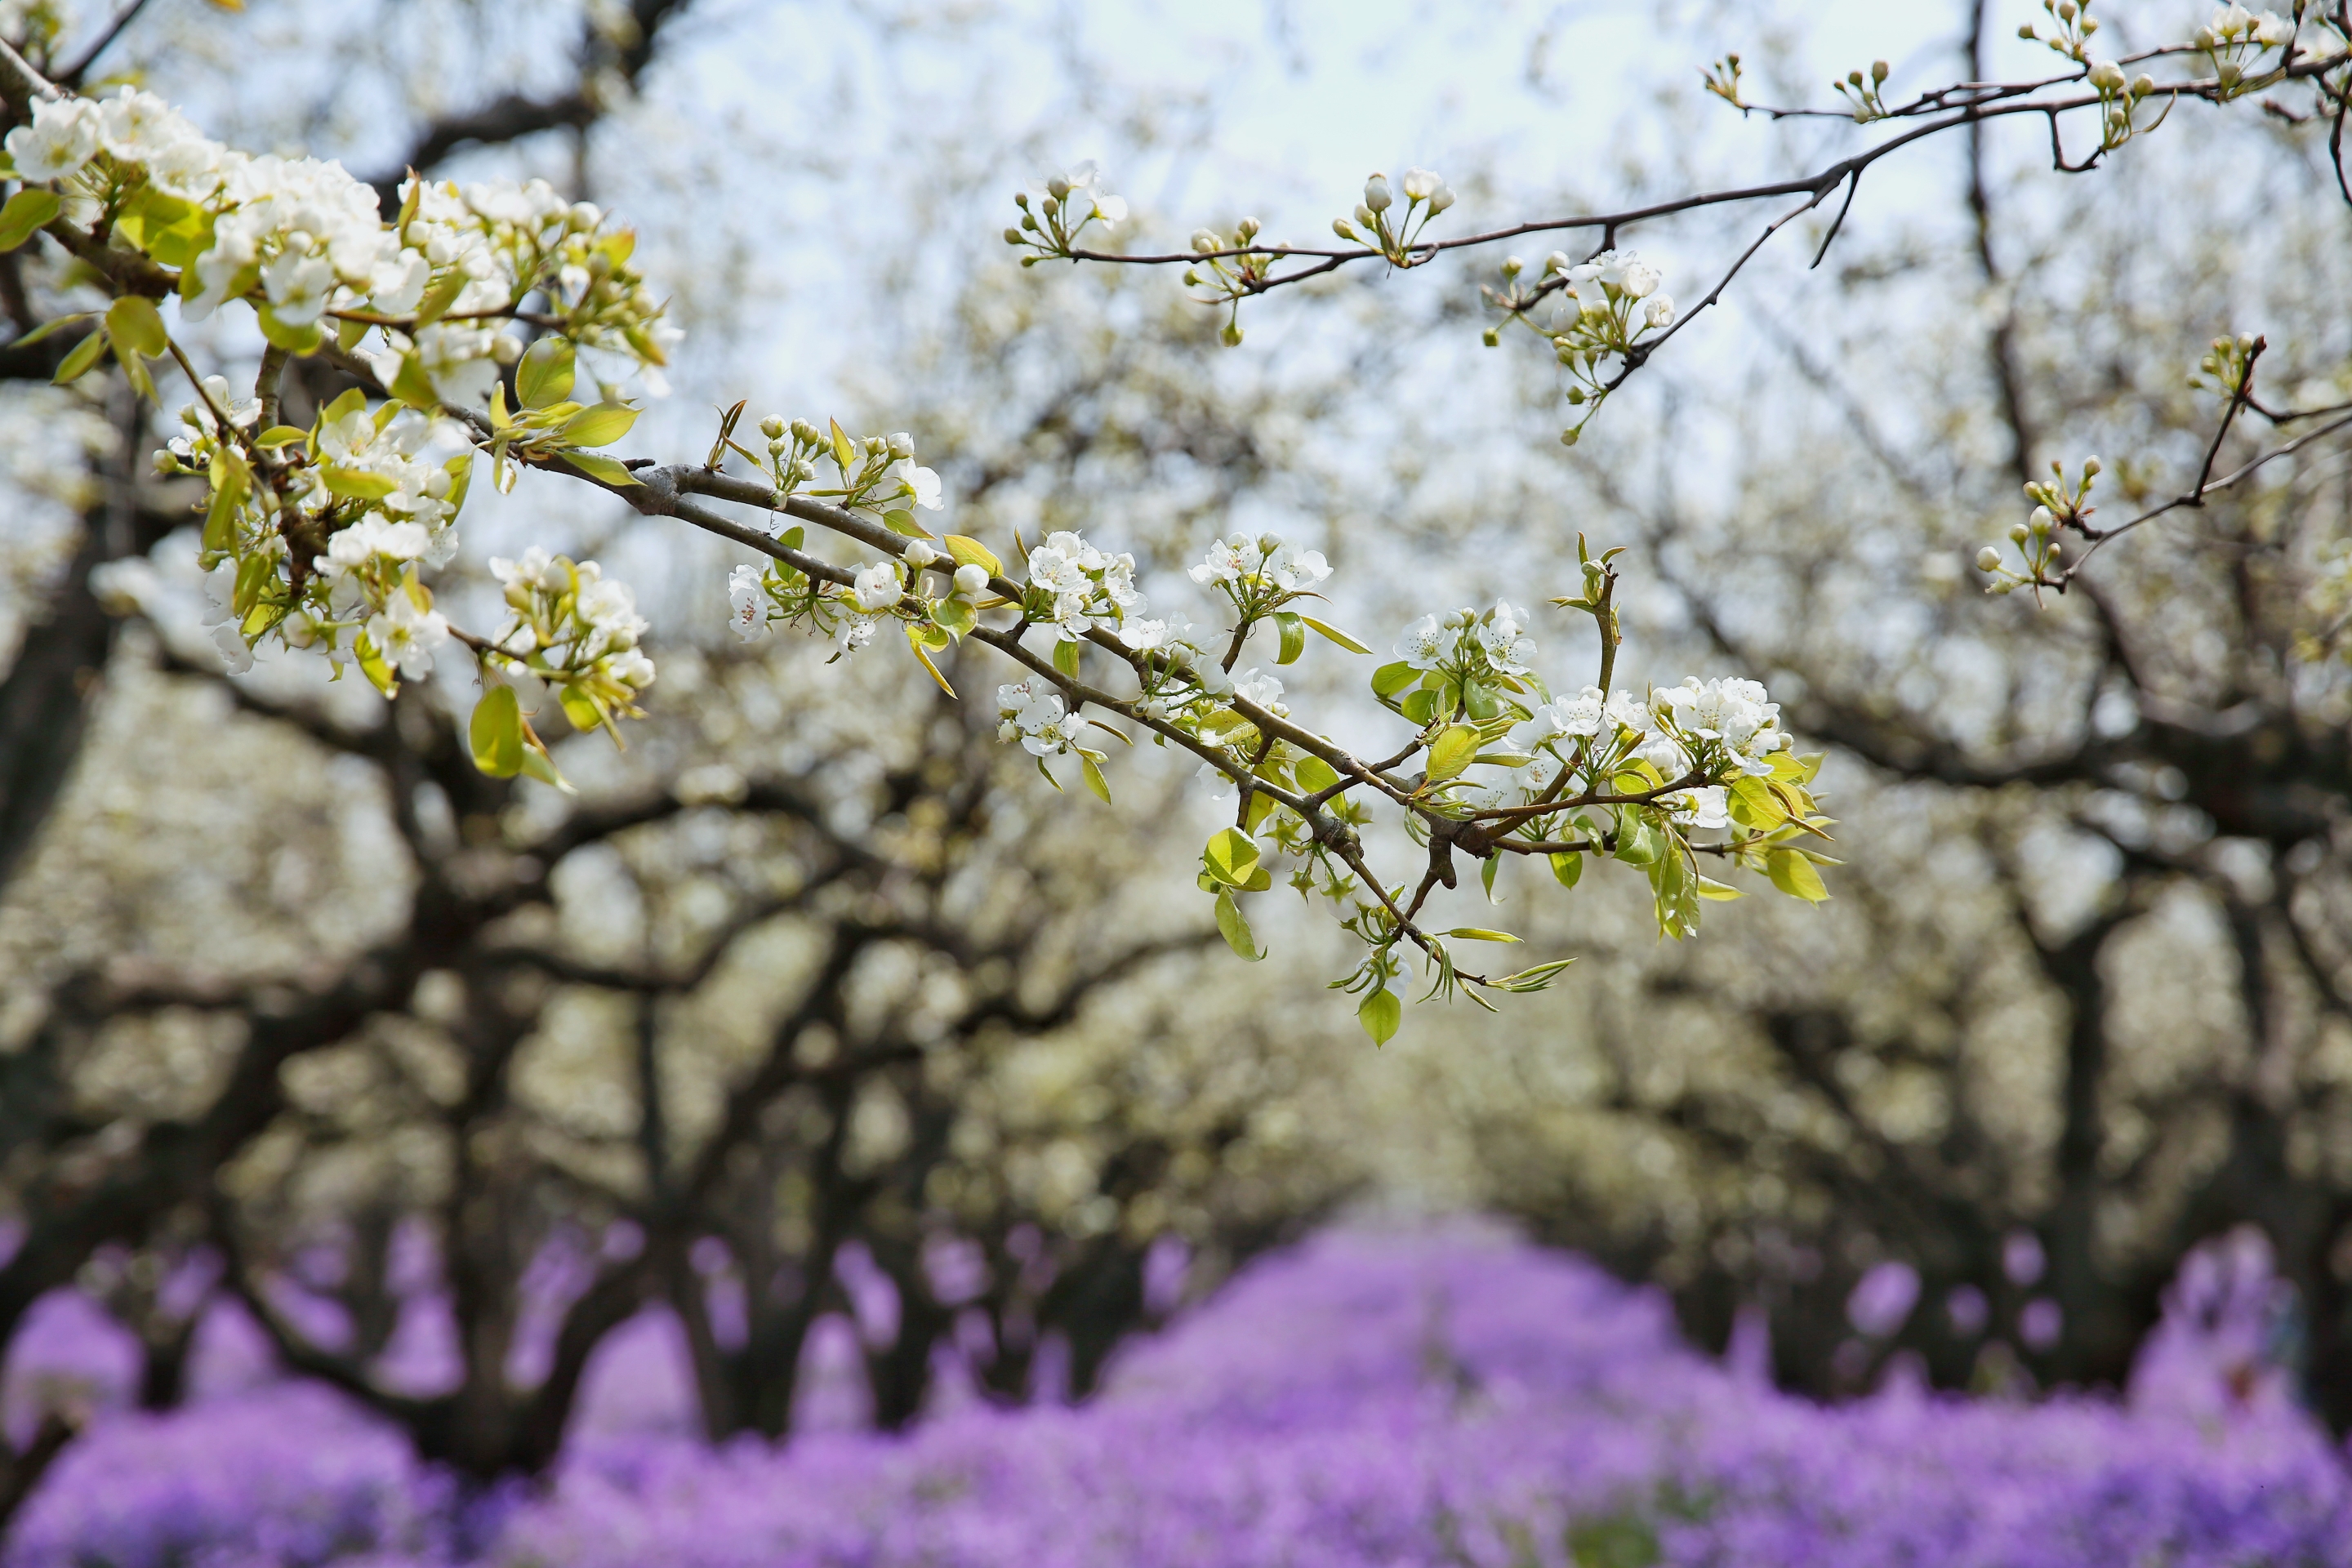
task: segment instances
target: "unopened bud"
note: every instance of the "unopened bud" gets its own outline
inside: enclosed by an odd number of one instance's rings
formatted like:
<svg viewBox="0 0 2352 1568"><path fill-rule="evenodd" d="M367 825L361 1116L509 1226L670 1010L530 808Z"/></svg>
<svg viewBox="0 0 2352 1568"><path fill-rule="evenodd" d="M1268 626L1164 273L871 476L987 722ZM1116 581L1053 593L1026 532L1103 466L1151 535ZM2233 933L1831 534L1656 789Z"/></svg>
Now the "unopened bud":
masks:
<svg viewBox="0 0 2352 1568"><path fill-rule="evenodd" d="M1385 211L1392 203L1391 192L1384 174L1375 172L1367 181L1364 191L1364 205L1374 213Z"/></svg>
<svg viewBox="0 0 2352 1568"><path fill-rule="evenodd" d="M2021 544L2031 536L2031 531L2025 522L2020 521L2011 524L2007 531L2010 539L2014 542Z"/></svg>
<svg viewBox="0 0 2352 1568"><path fill-rule="evenodd" d="M1481 340L1484 346L1493 348L1499 345L1499 332L1497 329L1490 326L1482 331Z"/></svg>
<svg viewBox="0 0 2352 1568"><path fill-rule="evenodd" d="M1353 226L1345 218L1334 220L1332 226L1334 233L1341 238L1351 241L1357 240L1359 237Z"/></svg>
<svg viewBox="0 0 2352 1568"><path fill-rule="evenodd" d="M786 427L784 421L779 416L771 416L761 421L760 426L762 435L771 440L778 440L783 437Z"/></svg>
<svg viewBox="0 0 2352 1568"><path fill-rule="evenodd" d="M1981 572L1990 573L2000 569L2002 558L1997 548L1989 545L1979 551L1975 563Z"/></svg>
<svg viewBox="0 0 2352 1568"><path fill-rule="evenodd" d="M1003 239L1008 245L1016 247L1024 244L1024 238L1020 228L1009 226L1003 231Z"/></svg>
<svg viewBox="0 0 2352 1568"><path fill-rule="evenodd" d="M1874 82L1882 83L1889 77L1891 68L1887 60L1881 59L1872 62L1871 74Z"/></svg>
<svg viewBox="0 0 2352 1568"><path fill-rule="evenodd" d="M1046 181L1048 195L1057 201L1067 196L1071 188L1070 182L1057 174Z"/></svg>
<svg viewBox="0 0 2352 1568"><path fill-rule="evenodd" d="M1015 192L1013 198L1015 205L1025 212L1029 205L1029 197L1026 192Z"/></svg>
<svg viewBox="0 0 2352 1568"><path fill-rule="evenodd" d="M1261 222L1253 216L1244 216L1237 226L1236 232L1244 244L1255 238L1262 228Z"/></svg>
<svg viewBox="0 0 2352 1568"><path fill-rule="evenodd" d="M953 580L956 592L967 597L975 597L986 590L990 577L984 567L975 563L967 563L958 567L954 574Z"/></svg>
<svg viewBox="0 0 2352 1568"><path fill-rule="evenodd" d="M2122 67L2114 61L2101 61L2093 65L2087 75L2088 84L2105 93L2118 91L2126 86L2126 78Z"/></svg>
<svg viewBox="0 0 2352 1568"><path fill-rule="evenodd" d="M2094 478L2103 472L2103 463L2095 454L2085 459L2083 468L2085 479Z"/></svg>
<svg viewBox="0 0 2352 1568"><path fill-rule="evenodd" d="M822 439L821 434L812 423L804 419L794 419L789 427L795 439L805 445L818 445Z"/></svg>
<svg viewBox="0 0 2352 1568"><path fill-rule="evenodd" d="M2144 98L2154 91L2156 84L2152 76L2144 73L2134 79L2130 89L2132 97L2136 99Z"/></svg>
<svg viewBox="0 0 2352 1568"><path fill-rule="evenodd" d="M913 540L908 542L902 553L902 558L909 566L919 570L931 564L941 558L940 552L929 542L919 540Z"/></svg>
<svg viewBox="0 0 2352 1568"><path fill-rule="evenodd" d="M1515 279L1524 268L1525 264L1522 258L1517 256L1507 256L1500 266L1506 278Z"/></svg>
<svg viewBox="0 0 2352 1568"><path fill-rule="evenodd" d="M500 366L511 366L518 363L523 352L523 345L515 338L502 333L493 338L491 345L492 357Z"/></svg>
<svg viewBox="0 0 2352 1568"><path fill-rule="evenodd" d="M1221 339L1224 345L1230 347L1239 346L1244 339L1244 332L1237 321L1230 321L1221 333Z"/></svg>

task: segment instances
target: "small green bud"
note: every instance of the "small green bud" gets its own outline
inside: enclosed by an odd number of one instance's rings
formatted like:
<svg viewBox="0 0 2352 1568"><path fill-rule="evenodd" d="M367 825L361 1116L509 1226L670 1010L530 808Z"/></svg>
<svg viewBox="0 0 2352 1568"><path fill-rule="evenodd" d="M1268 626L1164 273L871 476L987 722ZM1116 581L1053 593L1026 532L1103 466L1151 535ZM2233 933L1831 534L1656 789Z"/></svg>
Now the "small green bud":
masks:
<svg viewBox="0 0 2352 1568"><path fill-rule="evenodd" d="M2085 479L2096 478L2103 471L2103 466L2100 459L2095 455L2085 458L2083 469Z"/></svg>
<svg viewBox="0 0 2352 1568"><path fill-rule="evenodd" d="M1577 445L1580 437L1580 433L1575 427L1563 430L1559 440L1563 446L1572 447Z"/></svg>
<svg viewBox="0 0 2352 1568"><path fill-rule="evenodd" d="M1566 399L1571 406L1581 406L1587 400L1587 395L1581 387L1570 387L1566 394Z"/></svg>
<svg viewBox="0 0 2352 1568"><path fill-rule="evenodd" d="M1497 329L1490 326L1482 331L1481 340L1484 346L1490 348L1499 346L1499 332Z"/></svg>
<svg viewBox="0 0 2352 1568"><path fill-rule="evenodd" d="M1008 245L1017 247L1024 243L1022 233L1018 228L1008 226L1003 232L1003 239Z"/></svg>
<svg viewBox="0 0 2352 1568"><path fill-rule="evenodd" d="M772 440L781 439L784 436L786 426L780 416L771 416L761 421L760 428L763 436Z"/></svg>
<svg viewBox="0 0 2352 1568"><path fill-rule="evenodd" d="M1359 237L1353 226L1345 218L1334 219L1332 226L1334 233L1341 238L1351 241L1357 241Z"/></svg>
<svg viewBox="0 0 2352 1568"><path fill-rule="evenodd" d="M1228 322L1221 334L1221 338L1225 346L1232 347L1239 346L1244 339L1244 332L1236 321Z"/></svg>
<svg viewBox="0 0 2352 1568"><path fill-rule="evenodd" d="M1889 77L1891 68L1886 59L1874 60L1871 68L1871 75L1874 82L1882 83Z"/></svg>
<svg viewBox="0 0 2352 1568"><path fill-rule="evenodd" d="M2021 544L2030 537L2031 531L2025 522L2020 521L2011 524L2008 531L2009 538L2014 542Z"/></svg>

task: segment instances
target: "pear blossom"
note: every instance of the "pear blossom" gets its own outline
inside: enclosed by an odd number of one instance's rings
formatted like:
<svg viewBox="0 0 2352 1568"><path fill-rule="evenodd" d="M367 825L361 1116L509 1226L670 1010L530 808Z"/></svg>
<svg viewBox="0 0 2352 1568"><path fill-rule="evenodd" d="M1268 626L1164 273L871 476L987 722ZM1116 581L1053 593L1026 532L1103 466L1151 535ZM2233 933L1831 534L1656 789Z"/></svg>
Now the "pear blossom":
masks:
<svg viewBox="0 0 2352 1568"><path fill-rule="evenodd" d="M1256 540L1236 532L1227 539L1213 542L1203 562L1191 568L1189 574L1195 582L1205 585L1212 583L1232 584L1258 572L1264 560Z"/></svg>
<svg viewBox="0 0 2352 1568"><path fill-rule="evenodd" d="M36 101L31 123L8 132L4 143L19 179L28 183L46 183L63 179L79 171L100 150L101 132L100 106L83 98Z"/></svg>
<svg viewBox="0 0 2352 1568"><path fill-rule="evenodd" d="M1328 579L1332 572L1321 552L1314 551L1300 552L1285 543L1278 547L1264 563L1263 571L1278 587L1290 592L1305 591Z"/></svg>
<svg viewBox="0 0 2352 1568"><path fill-rule="evenodd" d="M499 557L490 558L488 564L493 574L510 590L520 589L526 592L557 587L552 554L542 546L533 545L527 548L520 558L511 560ZM746 572L756 572L755 568L739 567L736 572L736 579Z"/></svg>
<svg viewBox="0 0 2352 1568"><path fill-rule="evenodd" d="M874 563L860 569L853 575L850 594L860 609L868 612L886 610L898 603L905 592L896 563L885 562Z"/></svg>
<svg viewBox="0 0 2352 1568"><path fill-rule="evenodd" d="M383 609L367 620L365 631L383 658L407 679L421 679L431 673L435 650L450 640L447 620L440 612L424 608L405 591L391 594Z"/></svg>
<svg viewBox="0 0 2352 1568"><path fill-rule="evenodd" d="M767 604L761 568L740 563L730 573L728 588L730 609L730 626L739 638L747 644L757 640L768 633ZM493 561L494 569L501 563Z"/></svg>
<svg viewBox="0 0 2352 1568"><path fill-rule="evenodd" d="M1401 182L1402 188L1409 201L1427 201L1432 216L1446 211L1454 202L1454 195L1443 177L1428 170L1414 168L1407 170Z"/></svg>
<svg viewBox="0 0 2352 1568"><path fill-rule="evenodd" d="M1534 642L1524 635L1528 612L1500 600L1479 621L1475 635L1489 663L1497 670L1510 674L1527 673L1528 667L1525 660L1536 651Z"/></svg>
<svg viewBox="0 0 2352 1568"><path fill-rule="evenodd" d="M252 649L234 620L225 620L209 628L209 634L221 655L227 673L235 676L248 673L253 666Z"/></svg>
<svg viewBox="0 0 2352 1568"><path fill-rule="evenodd" d="M889 470L889 476L898 480L901 488L900 493L912 500L915 505L929 510L940 510L943 504L943 493L940 480L934 469L916 465L909 455L894 463Z"/></svg>
<svg viewBox="0 0 2352 1568"><path fill-rule="evenodd" d="M1416 668L1426 670L1436 668L1454 655L1458 640L1458 628L1442 624L1434 614L1423 616L1408 626L1395 647L1398 657Z"/></svg>
<svg viewBox="0 0 2352 1568"><path fill-rule="evenodd" d="M1029 558L1030 580L1035 585L1058 595L1086 595L1094 585L1078 554L1048 542L1031 552Z"/></svg>
<svg viewBox="0 0 2352 1568"><path fill-rule="evenodd" d="M1284 684L1277 677L1253 668L1234 678L1233 695L1237 699L1248 701L1260 708L1279 715L1286 712L1279 701L1284 690Z"/></svg>

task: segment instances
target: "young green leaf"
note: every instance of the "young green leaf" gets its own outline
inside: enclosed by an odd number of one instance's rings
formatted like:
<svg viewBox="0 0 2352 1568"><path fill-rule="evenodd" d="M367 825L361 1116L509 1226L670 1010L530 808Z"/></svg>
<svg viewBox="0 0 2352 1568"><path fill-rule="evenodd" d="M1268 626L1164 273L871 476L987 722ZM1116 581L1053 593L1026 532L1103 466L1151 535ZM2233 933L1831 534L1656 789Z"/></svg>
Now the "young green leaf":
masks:
<svg viewBox="0 0 2352 1568"><path fill-rule="evenodd" d="M845 474L856 465L856 450L854 443L835 419L830 422L830 438L832 453Z"/></svg>
<svg viewBox="0 0 2352 1568"><path fill-rule="evenodd" d="M1402 1004L1398 996L1382 986L1366 996L1358 1010L1359 1021L1376 1047L1383 1046L1388 1039L1394 1037L1401 1024Z"/></svg>
<svg viewBox="0 0 2352 1568"><path fill-rule="evenodd" d="M1075 640L1058 640L1053 651L1052 661L1055 668L1066 678L1075 680L1079 677L1081 647Z"/></svg>
<svg viewBox="0 0 2352 1568"><path fill-rule="evenodd" d="M562 336L551 335L539 339L525 352L516 368L516 386L523 408L540 409L562 401L570 395L575 378L575 351L572 342ZM582 440L579 445L599 445L603 442Z"/></svg>
<svg viewBox="0 0 2352 1568"><path fill-rule="evenodd" d="M152 358L167 353L170 342L160 313L152 300L132 294L114 300L106 312L106 327L120 353L133 353Z"/></svg>
<svg viewBox="0 0 2352 1568"><path fill-rule="evenodd" d="M966 536L951 535L946 536L943 542L950 558L959 565L979 564L993 578L1003 574L1002 563L988 548L976 540Z"/></svg>
<svg viewBox="0 0 2352 1568"><path fill-rule="evenodd" d="M1548 857L1551 869L1556 879L1564 889L1573 889L1580 879L1583 859L1581 852L1577 851L1556 852Z"/></svg>
<svg viewBox="0 0 2352 1568"><path fill-rule="evenodd" d="M912 513L903 509L893 509L884 513L884 522L893 532L908 537L927 540L930 540L936 537L921 527Z"/></svg>
<svg viewBox="0 0 2352 1568"><path fill-rule="evenodd" d="M1306 638L1305 618L1295 613L1281 610L1273 616L1278 633L1279 644L1276 659L1278 665L1293 664L1303 653Z"/></svg>
<svg viewBox="0 0 2352 1568"><path fill-rule="evenodd" d="M1339 775L1332 766L1319 758L1310 754L1303 757L1294 765L1293 773L1301 788L1311 794L1318 794L1339 783Z"/></svg>
<svg viewBox="0 0 2352 1568"><path fill-rule="evenodd" d="M0 252L13 251L20 247L37 232L56 217L61 207L61 200L56 193L41 187L26 187L15 194L0 210Z"/></svg>
<svg viewBox="0 0 2352 1568"><path fill-rule="evenodd" d="M1227 827L1210 838L1204 852L1204 858L1210 873L1229 885L1242 887L1257 868L1260 857L1255 842L1236 828Z"/></svg>
<svg viewBox="0 0 2352 1568"><path fill-rule="evenodd" d="M563 454L564 460L580 471L607 485L618 487L635 487L640 483L633 474L616 459L596 454L571 451Z"/></svg>
<svg viewBox="0 0 2352 1568"><path fill-rule="evenodd" d="M1767 856L1767 874L1775 886L1785 894L1817 904L1827 900L1829 895L1817 869L1801 853L1790 848L1777 848Z"/></svg>
<svg viewBox="0 0 2352 1568"><path fill-rule="evenodd" d="M94 330L70 352L53 374L53 384L62 385L75 382L97 363L109 346L107 333Z"/></svg>
<svg viewBox="0 0 2352 1568"><path fill-rule="evenodd" d="M1267 954L1256 945L1251 928L1236 905L1229 890L1219 890L1215 906L1215 919L1220 931L1235 954L1250 962L1258 962Z"/></svg>
<svg viewBox="0 0 2352 1568"><path fill-rule="evenodd" d="M1509 943L1517 943L1522 940L1510 933L1482 928L1462 927L1450 930L1444 933L1448 938Z"/></svg>
<svg viewBox="0 0 2352 1568"><path fill-rule="evenodd" d="M512 777L522 770L525 753L517 694L510 686L492 686L476 706L467 728L473 760L478 771L491 777Z"/></svg>
<svg viewBox="0 0 2352 1568"><path fill-rule="evenodd" d="M1109 787L1100 767L1093 756L1081 752L1082 773L1086 783L1091 791L1107 805L1111 804L1112 798Z"/></svg>
<svg viewBox="0 0 2352 1568"><path fill-rule="evenodd" d="M623 404L598 404L572 416L562 426L561 437L567 444L577 447L598 447L607 446L625 436L636 421L639 411Z"/></svg>
<svg viewBox="0 0 2352 1568"><path fill-rule="evenodd" d="M1479 738L1475 729L1464 725L1455 725L1443 731L1430 745L1426 773L1427 782L1433 785L1456 778L1470 766L1478 751Z"/></svg>
<svg viewBox="0 0 2352 1568"><path fill-rule="evenodd" d="M1409 662L1398 661L1377 668L1371 678L1371 686L1376 696L1388 697L1415 683L1422 673Z"/></svg>
<svg viewBox="0 0 2352 1568"><path fill-rule="evenodd" d="M1372 650L1353 637L1316 617L1303 615L1299 617L1306 626L1348 651L1359 655L1370 655Z"/></svg>

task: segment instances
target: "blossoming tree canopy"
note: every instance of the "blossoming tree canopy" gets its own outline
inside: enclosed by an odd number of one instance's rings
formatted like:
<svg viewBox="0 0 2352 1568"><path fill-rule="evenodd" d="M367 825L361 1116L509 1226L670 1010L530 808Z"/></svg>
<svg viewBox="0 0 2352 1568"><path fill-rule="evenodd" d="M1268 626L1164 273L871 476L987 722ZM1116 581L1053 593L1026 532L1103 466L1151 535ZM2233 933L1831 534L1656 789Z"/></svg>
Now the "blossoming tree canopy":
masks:
<svg viewBox="0 0 2352 1568"><path fill-rule="evenodd" d="M1541 989L1567 960L1494 974L1460 966L1455 944L1516 942L1498 930L1435 927L1427 902L1469 857L1488 889L1505 856L1538 859L1572 889L1590 858L1621 861L1649 880L1661 932L1691 935L1704 900L1739 894L1699 868L1753 872L1789 896L1820 901L1827 823L1763 687L1731 676L1639 694L1615 686L1617 551L1580 551L1559 607L1595 624L1598 669L1555 690L1539 668L1529 610L1506 602L1423 616L1369 680L1400 742L1393 755L1365 760L1293 716L1278 674L1318 639L1362 657L1367 645L1304 607L1331 574L1320 553L1239 533L1213 543L1191 576L1218 601L1222 626L1149 615L1132 561L1066 531L999 548L926 525L945 498L908 439L772 416L738 439L745 405L727 412L702 462L659 465L607 455L637 417L631 389L656 395L675 332L633 259L633 233L543 184L405 182L388 222L373 191L331 162L243 153L205 137L161 99L126 87L98 100L66 94L6 51L0 70L21 122L5 139L15 191L0 212L0 247L47 240L79 264L108 301L28 334L78 333L56 376L69 383L111 358L140 394L157 396L153 365L169 359L196 393L157 464L206 484L200 548L224 616L214 635L233 668L267 639L355 667L388 697L461 647L487 689L469 726L477 765L565 787L537 727L548 695L575 729L616 731L656 678L631 591L597 567L534 549L496 563L509 618L465 629L437 609L426 576L455 555L457 521L478 464L503 492L527 467L606 488L648 515L675 516L766 557L729 577L730 625L746 641L793 624L854 653L892 627L942 688L933 655L977 640L1022 668L997 689L1001 737L1050 765L1072 755L1088 789L1109 799L1103 735L1181 748L1234 795L1234 821L1202 849L1197 879L1236 953L1263 957L1243 901L1271 888L1277 863L1301 897L1323 900L1365 950L1343 986L1375 1041L1394 1034L1408 947L1420 956L1432 996ZM2340 130L2352 97L2345 11L2299 4L2292 19L2226 6L2188 41L2112 62L2093 58L2088 5L2049 0L2046 43L2067 68L2037 82L1958 84L1891 103L1883 63L1840 84L1855 121L1897 125L1896 135L1804 179L1444 239L1431 235L1456 197L1437 174L1373 174L1329 247L1265 243L1254 218L1169 256L1089 248L1129 213L1089 164L1021 195L1008 243L1040 259L1180 266L1194 296L1226 311L1225 342L1239 344L1242 300L1361 260L1410 270L1447 252L1546 232L1599 232L1591 252L1502 260L1487 343L1519 327L1543 338L1562 369L1573 444L1613 392L1723 292L1761 246L1909 142L2002 115L2046 116L2061 166L2086 169L2156 125L2184 97L2219 103L2300 83ZM2194 492L2113 529L2089 524L2093 458L2077 486L2037 485L2021 573L1987 548L1994 589L2065 590L2089 548L2349 422L2342 409L2280 414L2254 397L2255 339L2219 342L2200 374L2224 400L2223 427L2250 407L2280 421L2333 417L2231 476L2204 471ZM1691 311L1677 311L1660 267L1621 242L1629 229L1675 212L1792 197ZM183 321L249 307L268 345L249 397L194 364L158 305L174 298ZM278 384L290 358L320 356L362 381L301 428L280 422ZM1744 111L1822 113L1748 104L1734 55L1709 73L1709 89ZM2054 132L2067 116L2092 121L2097 145L2072 164ZM1410 873L1376 870L1367 834L1401 836ZM810 549L812 527L866 553L845 563ZM2138 64L2186 65L2195 74L2161 83ZM2089 547L2062 561L2069 530Z"/></svg>

